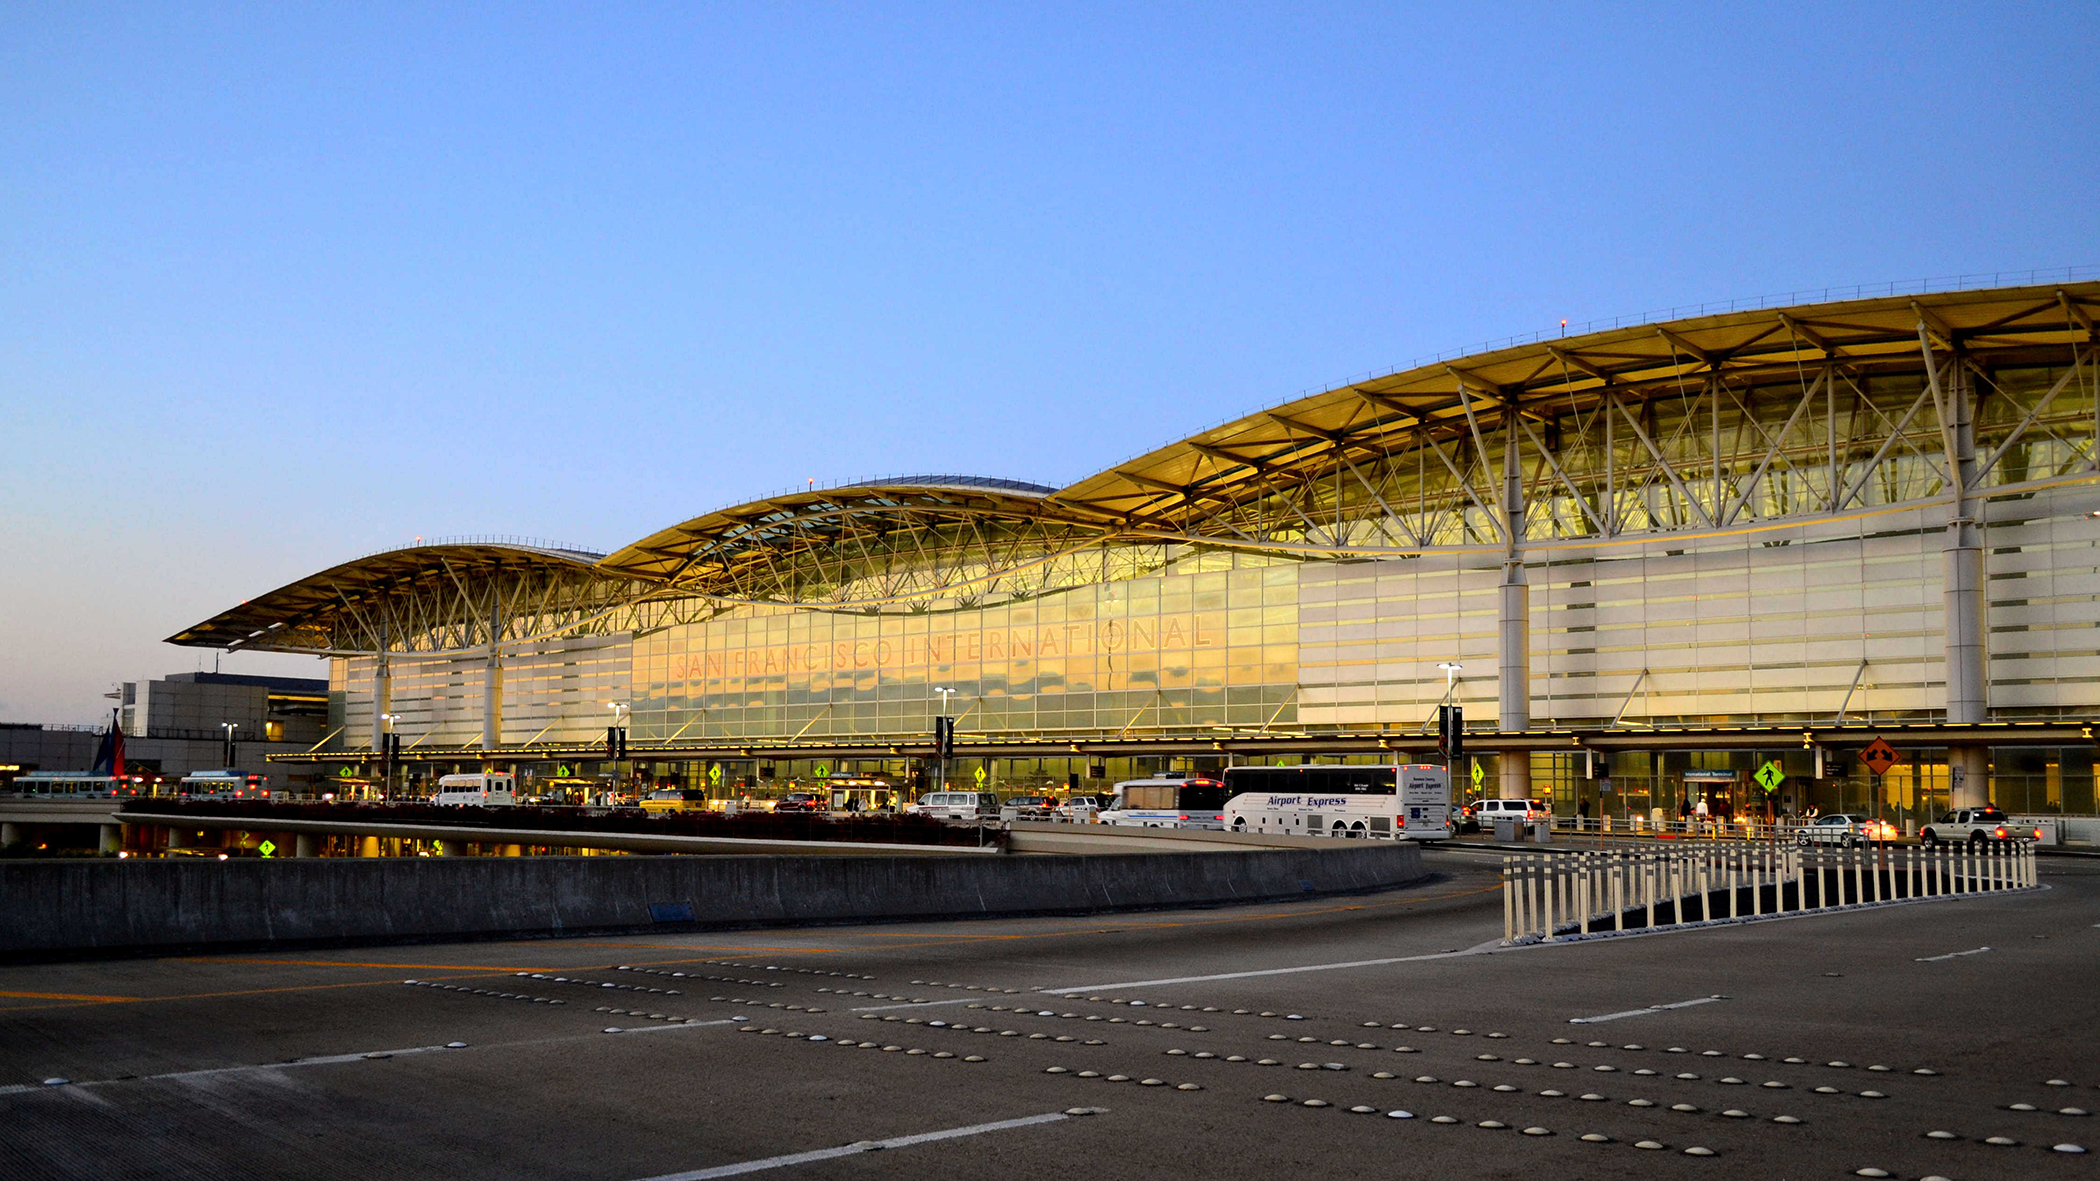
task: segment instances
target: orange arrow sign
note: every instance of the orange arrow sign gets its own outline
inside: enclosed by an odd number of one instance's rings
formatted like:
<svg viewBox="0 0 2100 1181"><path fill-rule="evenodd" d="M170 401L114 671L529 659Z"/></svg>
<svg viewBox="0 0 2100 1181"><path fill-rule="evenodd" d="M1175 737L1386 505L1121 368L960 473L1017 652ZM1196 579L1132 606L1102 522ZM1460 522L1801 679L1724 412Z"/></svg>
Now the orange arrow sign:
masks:
<svg viewBox="0 0 2100 1181"><path fill-rule="evenodd" d="M1884 775L1899 759L1897 752L1883 739L1877 738L1862 750L1860 757L1862 763L1878 776Z"/></svg>

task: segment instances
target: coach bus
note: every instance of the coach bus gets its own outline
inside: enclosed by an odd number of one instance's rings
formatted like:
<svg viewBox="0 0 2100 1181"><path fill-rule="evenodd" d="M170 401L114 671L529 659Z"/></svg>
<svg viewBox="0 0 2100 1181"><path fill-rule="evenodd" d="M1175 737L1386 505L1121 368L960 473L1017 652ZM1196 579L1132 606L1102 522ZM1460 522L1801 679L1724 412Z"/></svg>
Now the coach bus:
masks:
<svg viewBox="0 0 2100 1181"><path fill-rule="evenodd" d="M1224 827L1233 832L1323 836L1338 838L1440 840L1453 836L1448 777L1444 767L1432 765L1323 765L1291 767L1235 767L1225 771Z"/></svg>
<svg viewBox="0 0 2100 1181"><path fill-rule="evenodd" d="M115 777L84 772L57 772L33 771L17 775L4 790L11 794L74 798L118 798L151 794L151 787L142 776Z"/></svg>
<svg viewBox="0 0 2100 1181"><path fill-rule="evenodd" d="M193 799L216 800L270 800L272 796L266 775L231 770L196 771L180 779L177 786L181 796Z"/></svg>

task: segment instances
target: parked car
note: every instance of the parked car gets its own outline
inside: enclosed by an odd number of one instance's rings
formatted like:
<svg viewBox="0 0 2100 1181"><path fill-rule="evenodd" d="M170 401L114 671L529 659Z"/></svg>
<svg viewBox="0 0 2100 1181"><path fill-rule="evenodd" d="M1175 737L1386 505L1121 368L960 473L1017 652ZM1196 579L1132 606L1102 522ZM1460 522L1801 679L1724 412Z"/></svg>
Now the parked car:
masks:
<svg viewBox="0 0 2100 1181"><path fill-rule="evenodd" d="M921 815L950 820L974 820L982 818L997 818L1001 804L997 795L989 792L940 791L928 793L903 809L908 814Z"/></svg>
<svg viewBox="0 0 2100 1181"><path fill-rule="evenodd" d="M641 810L648 815L659 816L675 813L706 810L706 792L698 789L660 789L650 792L640 803Z"/></svg>
<svg viewBox="0 0 2100 1181"><path fill-rule="evenodd" d="M1018 796L1007 799L1004 806L1016 810L1017 819L1046 819L1054 814L1057 804L1054 798L1046 796Z"/></svg>
<svg viewBox="0 0 2100 1181"><path fill-rule="evenodd" d="M774 811L778 813L799 812L820 812L828 809L828 801L814 794L802 792L791 792L784 796L775 804Z"/></svg>
<svg viewBox="0 0 2100 1181"><path fill-rule="evenodd" d="M1986 843L2033 839L2040 840L2043 830L2029 825L2016 825L2000 808L1988 807L1952 810L1933 821L1921 831L1921 838L1926 845L1936 845L1946 842L1967 842L1973 845Z"/></svg>
<svg viewBox="0 0 2100 1181"><path fill-rule="evenodd" d="M1102 802L1095 796L1072 796L1056 806L1056 813L1059 818L1081 823L1092 822L1103 806Z"/></svg>
<svg viewBox="0 0 2100 1181"><path fill-rule="evenodd" d="M1546 802L1536 799L1482 799L1474 805L1474 819L1477 826L1484 828L1491 826L1496 819L1507 818L1527 823L1551 819L1551 808Z"/></svg>
<svg viewBox="0 0 2100 1181"><path fill-rule="evenodd" d="M1796 831L1796 843L1804 848L1814 845L1834 845L1842 847L1854 847L1872 842L1881 843L1897 840L1899 833L1893 824L1856 814L1832 814L1819 817Z"/></svg>

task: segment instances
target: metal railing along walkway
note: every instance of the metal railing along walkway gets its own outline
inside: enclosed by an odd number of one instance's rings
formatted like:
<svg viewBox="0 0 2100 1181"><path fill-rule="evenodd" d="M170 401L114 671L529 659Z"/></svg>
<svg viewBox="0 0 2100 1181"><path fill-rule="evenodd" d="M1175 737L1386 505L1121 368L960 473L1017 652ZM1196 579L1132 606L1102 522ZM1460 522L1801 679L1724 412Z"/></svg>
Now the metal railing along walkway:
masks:
<svg viewBox="0 0 2100 1181"><path fill-rule="evenodd" d="M2028 842L1999 842L1986 846L1814 849L1778 845L1706 844L1670 848L1514 854L1504 857L1504 943L1551 941L1603 933L1880 904L1900 900L2036 888L2034 849Z"/></svg>

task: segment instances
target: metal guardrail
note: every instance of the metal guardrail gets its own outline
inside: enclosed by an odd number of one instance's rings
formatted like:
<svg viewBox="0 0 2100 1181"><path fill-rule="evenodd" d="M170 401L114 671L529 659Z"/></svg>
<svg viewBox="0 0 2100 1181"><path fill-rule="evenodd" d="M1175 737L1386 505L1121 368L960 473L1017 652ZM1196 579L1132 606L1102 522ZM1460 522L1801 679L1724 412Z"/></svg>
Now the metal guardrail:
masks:
<svg viewBox="0 0 2100 1181"><path fill-rule="evenodd" d="M1830 910L1918 898L2036 888L2035 851L2029 842L1994 842L1989 845L1814 850L1785 845L1707 844L1687 847L1506 855L1503 889L1506 944L1546 942L1601 933Z"/></svg>

